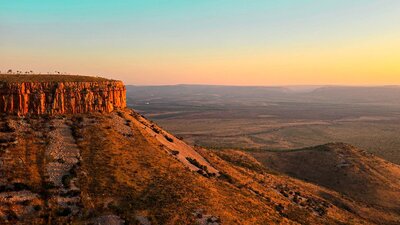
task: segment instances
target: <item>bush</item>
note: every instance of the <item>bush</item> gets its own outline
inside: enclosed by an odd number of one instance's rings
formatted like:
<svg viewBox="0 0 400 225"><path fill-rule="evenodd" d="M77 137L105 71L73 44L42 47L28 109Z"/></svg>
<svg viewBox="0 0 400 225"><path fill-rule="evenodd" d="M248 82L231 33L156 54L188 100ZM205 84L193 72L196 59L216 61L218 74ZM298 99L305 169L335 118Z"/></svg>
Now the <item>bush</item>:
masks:
<svg viewBox="0 0 400 225"><path fill-rule="evenodd" d="M47 190L52 189L56 187L54 184L55 183L50 182L46 182L43 184L43 188Z"/></svg>
<svg viewBox="0 0 400 225"><path fill-rule="evenodd" d="M56 213L57 216L64 217L70 215L72 212L73 211L69 208L61 208L57 210Z"/></svg>
<svg viewBox="0 0 400 225"><path fill-rule="evenodd" d="M151 129L156 133L159 134L160 132L160 130L156 127L153 125L151 125Z"/></svg>
<svg viewBox="0 0 400 225"><path fill-rule="evenodd" d="M0 193L7 191L9 191L9 188L5 185L0 185Z"/></svg>
<svg viewBox="0 0 400 225"><path fill-rule="evenodd" d="M76 139L82 139L83 137L83 136L79 129L80 129L80 125L75 123L71 126L71 130L72 136Z"/></svg>
<svg viewBox="0 0 400 225"><path fill-rule="evenodd" d="M279 204L275 206L276 212L277 210L280 214L284 209L284 206L281 204Z"/></svg>
<svg viewBox="0 0 400 225"><path fill-rule="evenodd" d="M180 152L176 150L173 150L172 149L171 154L175 156L179 154Z"/></svg>
<svg viewBox="0 0 400 225"><path fill-rule="evenodd" d="M7 123L9 122L5 123L3 127L0 128L0 132L9 133L15 132L15 128L11 127L9 123Z"/></svg>
<svg viewBox="0 0 400 225"><path fill-rule="evenodd" d="M81 192L78 190L71 190L65 193L60 194L60 196L65 197L75 197L80 196Z"/></svg>
<svg viewBox="0 0 400 225"><path fill-rule="evenodd" d="M188 157L185 158L193 165L199 168L200 169L204 170L204 171L208 172L208 168L205 166L201 164L195 159Z"/></svg>
<svg viewBox="0 0 400 225"><path fill-rule="evenodd" d="M25 200L20 203L24 206L28 206L30 202L30 200Z"/></svg>
<svg viewBox="0 0 400 225"><path fill-rule="evenodd" d="M134 134L123 134L124 136L129 138L134 136L132 135Z"/></svg>
<svg viewBox="0 0 400 225"><path fill-rule="evenodd" d="M233 184L234 184L234 180L230 175L223 172L220 172L220 174L219 178L223 180L225 180L230 183Z"/></svg>
<svg viewBox="0 0 400 225"><path fill-rule="evenodd" d="M165 139L170 142L173 142L173 139L167 135L164 135Z"/></svg>
<svg viewBox="0 0 400 225"><path fill-rule="evenodd" d="M0 138L0 144L8 143L12 143L16 141L16 138L14 137L2 137L4 138Z"/></svg>
<svg viewBox="0 0 400 225"><path fill-rule="evenodd" d="M65 174L62 178L62 183L65 188L69 188L70 187L70 183L73 177L71 175L67 174L66 176Z"/></svg>
<svg viewBox="0 0 400 225"><path fill-rule="evenodd" d="M14 191L31 190L31 189L28 185L21 183L15 183L13 184L14 188Z"/></svg>
<svg viewBox="0 0 400 225"><path fill-rule="evenodd" d="M124 118L124 116L122 112L118 111L117 114L119 117Z"/></svg>
<svg viewBox="0 0 400 225"><path fill-rule="evenodd" d="M76 116L72 118L73 123L74 122L81 123L84 121L84 118L81 116Z"/></svg>
<svg viewBox="0 0 400 225"><path fill-rule="evenodd" d="M199 170L197 172L205 177L210 178L210 177L214 177L217 175L214 173L210 173L208 170L207 166L201 164L195 159L188 157L185 158L193 165L199 168Z"/></svg>

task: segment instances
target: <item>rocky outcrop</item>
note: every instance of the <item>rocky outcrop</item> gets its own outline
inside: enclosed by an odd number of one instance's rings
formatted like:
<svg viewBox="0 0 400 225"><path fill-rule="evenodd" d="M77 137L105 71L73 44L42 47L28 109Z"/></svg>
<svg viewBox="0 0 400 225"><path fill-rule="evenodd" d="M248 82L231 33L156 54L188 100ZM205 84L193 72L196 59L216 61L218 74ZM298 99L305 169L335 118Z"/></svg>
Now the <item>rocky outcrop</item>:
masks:
<svg viewBox="0 0 400 225"><path fill-rule="evenodd" d="M2 80L0 83L0 114L28 115L30 114L35 115L50 114L48 115L87 113L92 112L110 112L117 108L126 108L126 90L124 84L120 81L109 80L89 81L60 81L16 82L11 82Z"/></svg>

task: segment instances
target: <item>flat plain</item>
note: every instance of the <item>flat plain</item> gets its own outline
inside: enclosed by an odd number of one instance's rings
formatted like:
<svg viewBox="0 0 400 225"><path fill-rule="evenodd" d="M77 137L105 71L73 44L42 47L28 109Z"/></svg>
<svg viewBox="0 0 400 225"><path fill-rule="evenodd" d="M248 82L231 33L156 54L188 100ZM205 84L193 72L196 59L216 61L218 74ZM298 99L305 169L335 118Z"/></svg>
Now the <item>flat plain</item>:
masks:
<svg viewBox="0 0 400 225"><path fill-rule="evenodd" d="M231 148L247 150L285 150L301 148L333 142L345 142L369 151L389 161L400 164L400 140L397 136L400 132L400 88L395 86L377 87L340 87L330 86L326 87L312 86L288 87L246 87L191 85L177 85L175 86L127 86L128 105L140 112L177 136L192 144L212 148Z"/></svg>

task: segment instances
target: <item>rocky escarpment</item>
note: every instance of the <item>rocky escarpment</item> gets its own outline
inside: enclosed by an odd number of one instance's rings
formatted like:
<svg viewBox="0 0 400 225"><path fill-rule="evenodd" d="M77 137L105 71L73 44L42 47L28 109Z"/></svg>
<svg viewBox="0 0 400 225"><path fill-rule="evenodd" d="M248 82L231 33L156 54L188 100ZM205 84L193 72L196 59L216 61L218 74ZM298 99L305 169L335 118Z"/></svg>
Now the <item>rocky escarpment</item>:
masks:
<svg viewBox="0 0 400 225"><path fill-rule="evenodd" d="M52 115L59 114L70 114L96 112L110 112L115 109L126 108L126 90L124 84L120 81L109 80L101 78L78 76L35 75L0 75L0 113L4 114L27 115L31 114L36 115L48 114Z"/></svg>

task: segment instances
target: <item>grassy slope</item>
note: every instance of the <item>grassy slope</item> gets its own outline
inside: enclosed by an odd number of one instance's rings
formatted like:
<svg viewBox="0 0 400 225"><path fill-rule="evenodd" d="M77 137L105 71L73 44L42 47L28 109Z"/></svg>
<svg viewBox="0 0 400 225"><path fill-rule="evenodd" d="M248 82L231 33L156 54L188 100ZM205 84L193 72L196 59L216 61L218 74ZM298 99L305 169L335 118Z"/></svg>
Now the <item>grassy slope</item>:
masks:
<svg viewBox="0 0 400 225"><path fill-rule="evenodd" d="M153 133L150 122L130 110L126 110L107 115L95 114L83 116L66 117L64 121L71 129L75 139L75 144L80 150L79 162L75 172L71 174L79 191L78 213L66 213L48 199L65 187L55 187L46 183L45 171L51 160L43 153L48 143L48 132L57 128L43 118L25 120L15 119L20 124L18 130L10 133L0 132L2 136L13 135L17 137L18 145L7 144L1 152L0 157L3 161L1 184L15 189L6 188L0 191L0 195L16 195L14 182L26 184L29 193L38 195L29 201L11 201L0 197L0 223L14 224L19 216L19 220L26 223L44 223L49 222L82 224L105 215L114 215L132 224L138 223L138 217L143 217L155 224L194 224L200 217L207 218L211 216L219 219L225 224L367 224L375 218L370 215L383 213L374 209L369 209L363 204L357 203L333 191L281 175L274 174L246 154L235 152L212 151L204 149L196 149L221 175L208 177L191 170L174 155L172 150L159 140L164 136L162 129L160 134ZM345 207L351 207L351 212Z"/></svg>
<svg viewBox="0 0 400 225"><path fill-rule="evenodd" d="M357 201L362 202L368 205L382 210L392 217L392 221L400 220L400 182L399 178L400 174L400 167L354 147L350 145L337 143L289 151L258 151L250 153L263 163L267 167L294 177L320 185L339 192Z"/></svg>

